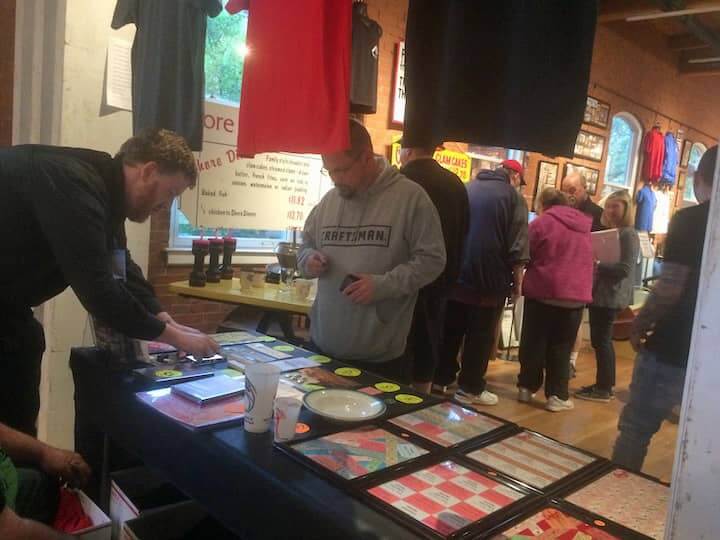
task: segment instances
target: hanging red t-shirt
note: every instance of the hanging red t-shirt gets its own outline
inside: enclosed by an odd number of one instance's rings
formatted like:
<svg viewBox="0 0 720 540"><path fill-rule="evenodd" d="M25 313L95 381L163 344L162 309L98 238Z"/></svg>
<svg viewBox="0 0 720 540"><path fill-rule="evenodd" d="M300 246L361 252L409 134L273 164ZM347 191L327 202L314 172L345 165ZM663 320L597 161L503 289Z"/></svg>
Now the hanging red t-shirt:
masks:
<svg viewBox="0 0 720 540"><path fill-rule="evenodd" d="M349 0L230 0L225 8L231 14L249 8L247 36L249 54L245 57L238 125L238 153L243 156L251 156L257 153L275 151L302 153L331 153L347 149L349 145L348 121L349 105L352 6Z"/></svg>
<svg viewBox="0 0 720 540"><path fill-rule="evenodd" d="M644 156L643 171L643 178L652 183L657 182L661 178L665 152L665 142L664 137L659 129L654 128L646 134L643 143Z"/></svg>

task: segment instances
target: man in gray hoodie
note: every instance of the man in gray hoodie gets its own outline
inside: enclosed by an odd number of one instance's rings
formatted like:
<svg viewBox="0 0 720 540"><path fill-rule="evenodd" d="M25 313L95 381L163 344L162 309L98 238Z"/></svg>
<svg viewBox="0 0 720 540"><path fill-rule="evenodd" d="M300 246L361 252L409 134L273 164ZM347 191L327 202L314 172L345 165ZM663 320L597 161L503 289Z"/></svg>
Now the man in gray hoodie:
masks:
<svg viewBox="0 0 720 540"><path fill-rule="evenodd" d="M350 150L322 156L324 166L335 186L311 212L305 224L298 264L306 277L318 277L318 292L311 314L311 333L313 342L318 349L335 358L392 378L406 380L407 374L403 356L419 289L435 280L444 270L446 258L442 229L437 211L422 187L403 176L384 159L374 155L370 135L360 123L350 120Z"/></svg>

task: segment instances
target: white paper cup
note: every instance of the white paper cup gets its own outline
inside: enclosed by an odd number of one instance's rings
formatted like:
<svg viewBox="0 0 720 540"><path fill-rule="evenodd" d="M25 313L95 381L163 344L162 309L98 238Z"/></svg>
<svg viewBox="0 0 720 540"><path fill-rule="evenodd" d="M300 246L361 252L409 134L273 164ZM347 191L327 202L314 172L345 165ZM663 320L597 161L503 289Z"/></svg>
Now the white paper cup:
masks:
<svg viewBox="0 0 720 540"><path fill-rule="evenodd" d="M248 271L240 271L240 280L241 290L245 290L247 291L252 288L254 276L254 272Z"/></svg>
<svg viewBox="0 0 720 540"><path fill-rule="evenodd" d="M273 405L277 390L280 374L280 369L272 364L265 364L259 363L246 366L245 371L246 382L245 397L245 404L246 408L244 420L244 427L246 431L254 433L262 433L268 431L271 427L273 412Z"/></svg>
<svg viewBox="0 0 720 540"><path fill-rule="evenodd" d="M275 430L274 437L276 442L290 441L294 437L297 422L302 405L301 401L295 398L289 397L279 397L275 398L274 411Z"/></svg>
<svg viewBox="0 0 720 540"><path fill-rule="evenodd" d="M301 301L306 301L309 295L312 285L312 280L302 279L295 279L293 287L293 295L296 300Z"/></svg>

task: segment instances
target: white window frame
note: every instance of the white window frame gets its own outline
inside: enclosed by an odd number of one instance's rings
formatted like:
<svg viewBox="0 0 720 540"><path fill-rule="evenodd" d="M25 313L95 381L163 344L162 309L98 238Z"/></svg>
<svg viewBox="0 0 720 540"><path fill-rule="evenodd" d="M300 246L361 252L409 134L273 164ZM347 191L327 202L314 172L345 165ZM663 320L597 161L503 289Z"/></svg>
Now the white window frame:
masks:
<svg viewBox="0 0 720 540"><path fill-rule="evenodd" d="M603 194L620 189L628 190L630 193L634 193L636 184L639 160L639 150L642 138L643 132L642 126L635 116L625 111L621 111L612 116L610 127L610 134L607 141L608 149L605 166L603 189ZM616 117L626 121L634 131L635 135L632 143L629 163L627 165L625 173L625 178L629 181L627 185L608 182L608 168L610 164L609 151L612 134L612 122Z"/></svg>

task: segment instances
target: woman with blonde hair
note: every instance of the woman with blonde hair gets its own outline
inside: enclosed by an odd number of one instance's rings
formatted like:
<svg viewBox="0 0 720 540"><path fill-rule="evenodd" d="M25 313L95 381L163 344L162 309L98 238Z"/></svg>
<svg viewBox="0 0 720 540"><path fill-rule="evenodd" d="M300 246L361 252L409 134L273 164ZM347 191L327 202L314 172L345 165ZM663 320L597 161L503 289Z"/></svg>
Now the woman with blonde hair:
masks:
<svg viewBox="0 0 720 540"><path fill-rule="evenodd" d="M634 214L631 196L626 190L613 192L606 200L602 217L602 222L605 227L618 229L621 249L620 261L616 263L596 263L593 290L593 302L589 308L591 336L591 342L596 354L597 371L595 384L581 389L574 395L580 399L602 402L608 402L614 397L613 388L615 384L615 350L612 342L613 326L618 313L632 303L633 295L633 282L632 277L639 253L639 237L633 226Z"/></svg>

